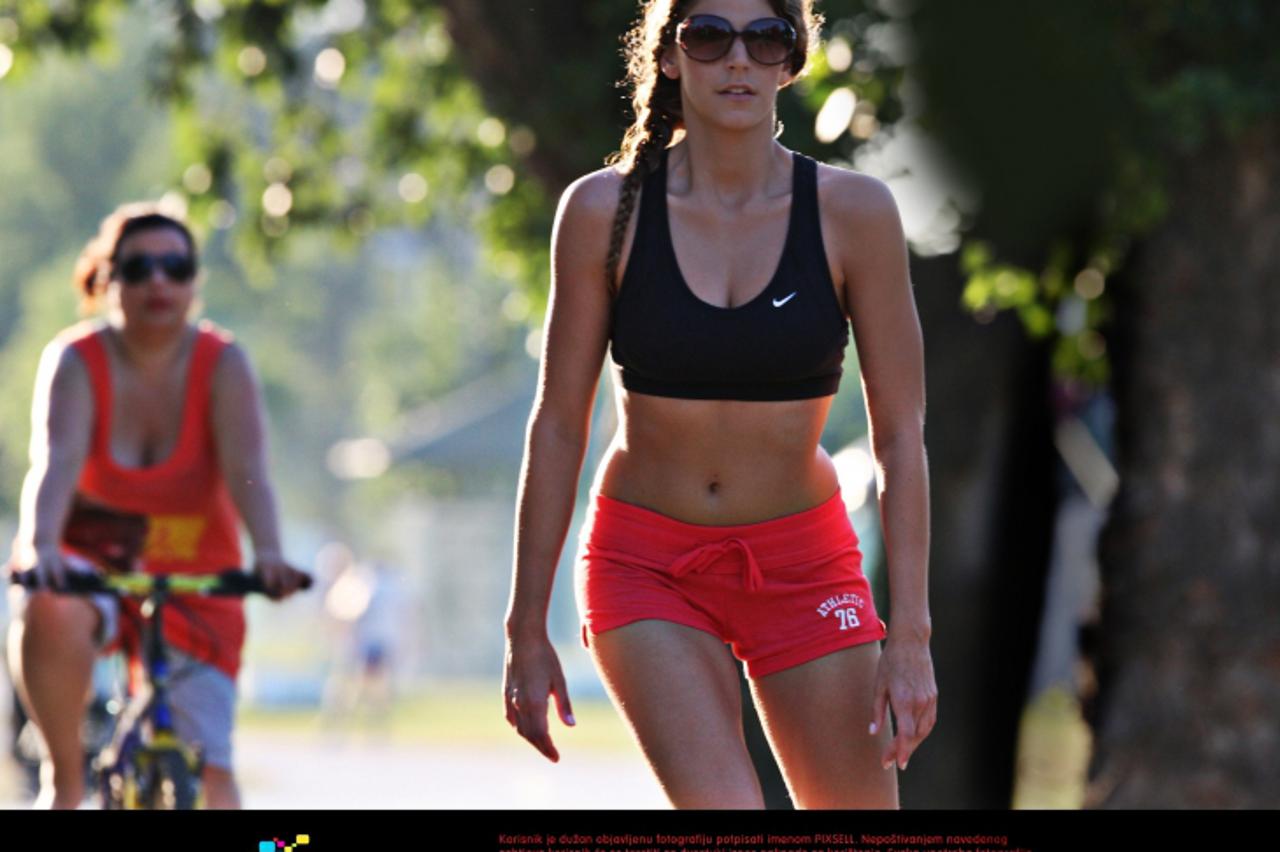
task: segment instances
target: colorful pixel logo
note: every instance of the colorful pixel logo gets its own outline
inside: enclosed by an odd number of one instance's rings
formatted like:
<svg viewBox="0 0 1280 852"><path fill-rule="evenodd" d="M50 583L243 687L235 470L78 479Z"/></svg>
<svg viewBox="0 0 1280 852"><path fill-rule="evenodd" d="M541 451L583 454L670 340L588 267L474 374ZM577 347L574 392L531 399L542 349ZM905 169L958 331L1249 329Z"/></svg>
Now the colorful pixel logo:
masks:
<svg viewBox="0 0 1280 852"><path fill-rule="evenodd" d="M288 844L284 841L278 838L274 838L270 840L259 841L258 848L258 852L295 852L297 847L309 845L310 841L310 836L301 834L296 836L295 841Z"/></svg>

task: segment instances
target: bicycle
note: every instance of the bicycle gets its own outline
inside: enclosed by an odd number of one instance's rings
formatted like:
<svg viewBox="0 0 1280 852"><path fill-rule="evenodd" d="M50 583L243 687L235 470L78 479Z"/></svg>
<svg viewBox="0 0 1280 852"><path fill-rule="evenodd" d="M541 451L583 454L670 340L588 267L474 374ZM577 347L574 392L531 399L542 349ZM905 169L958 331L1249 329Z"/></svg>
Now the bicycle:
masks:
<svg viewBox="0 0 1280 852"><path fill-rule="evenodd" d="M119 716L114 736L92 759L96 790L103 809L187 810L202 807L200 780L204 762L199 747L183 742L174 729L168 690L171 675L166 647L160 628L163 611L172 595L242 596L253 593L268 593L259 578L234 568L217 573L155 575L138 573L118 574L67 573L64 585L53 590L61 594L89 595L101 593L143 599L143 669L148 689L141 691ZM34 571L12 573L12 582L33 590L39 587ZM303 589L311 586L309 579L303 582Z"/></svg>

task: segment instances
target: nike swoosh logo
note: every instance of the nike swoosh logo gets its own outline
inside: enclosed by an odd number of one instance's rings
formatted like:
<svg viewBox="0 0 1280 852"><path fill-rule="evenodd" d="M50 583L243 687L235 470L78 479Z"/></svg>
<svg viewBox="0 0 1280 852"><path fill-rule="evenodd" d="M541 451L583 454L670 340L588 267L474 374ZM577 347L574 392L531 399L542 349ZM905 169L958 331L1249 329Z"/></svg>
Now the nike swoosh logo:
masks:
<svg viewBox="0 0 1280 852"><path fill-rule="evenodd" d="M781 307L797 295L797 292L793 292L782 299L773 299L772 303L774 307Z"/></svg>

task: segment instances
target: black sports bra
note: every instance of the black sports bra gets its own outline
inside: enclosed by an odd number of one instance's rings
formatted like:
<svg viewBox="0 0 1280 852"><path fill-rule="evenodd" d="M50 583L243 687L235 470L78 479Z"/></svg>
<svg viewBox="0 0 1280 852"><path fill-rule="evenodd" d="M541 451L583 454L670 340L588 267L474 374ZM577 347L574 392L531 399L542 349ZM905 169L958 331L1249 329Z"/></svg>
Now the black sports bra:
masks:
<svg viewBox="0 0 1280 852"><path fill-rule="evenodd" d="M611 352L625 389L645 394L692 399L769 400L805 399L831 395L838 389L850 327L837 300L824 251L819 221L816 161L793 152L793 187L788 232L777 272L759 295L740 306L725 309L705 302L689 289L679 268L670 235L666 191L667 155L665 151L658 169L646 178L641 196L637 228L621 287L612 307Z"/></svg>

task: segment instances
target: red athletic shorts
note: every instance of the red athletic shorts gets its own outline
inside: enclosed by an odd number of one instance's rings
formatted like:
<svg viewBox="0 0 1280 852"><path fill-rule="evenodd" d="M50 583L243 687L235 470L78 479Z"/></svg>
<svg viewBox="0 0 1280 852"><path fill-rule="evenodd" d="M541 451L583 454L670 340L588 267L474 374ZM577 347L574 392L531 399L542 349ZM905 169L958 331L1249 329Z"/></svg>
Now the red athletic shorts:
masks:
<svg viewBox="0 0 1280 852"><path fill-rule="evenodd" d="M659 619L703 630L729 643L752 677L762 677L847 647L883 639L887 629L876 613L869 585L861 570L861 552L839 492L811 510L758 523L727 526L689 524L644 508L598 494L592 516L582 533L576 572L578 605L583 624L583 639L639 620Z"/></svg>

